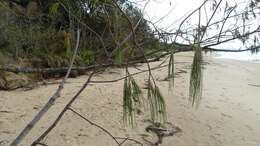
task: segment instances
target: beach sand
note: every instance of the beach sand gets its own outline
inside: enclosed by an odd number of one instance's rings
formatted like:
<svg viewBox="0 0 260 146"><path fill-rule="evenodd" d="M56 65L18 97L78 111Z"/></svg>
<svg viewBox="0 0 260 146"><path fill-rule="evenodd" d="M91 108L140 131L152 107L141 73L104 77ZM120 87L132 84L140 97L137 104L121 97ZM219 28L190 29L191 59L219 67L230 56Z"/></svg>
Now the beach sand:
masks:
<svg viewBox="0 0 260 146"><path fill-rule="evenodd" d="M234 60L220 59L213 58L209 55L204 57L205 62L203 74L203 95L200 104L198 108L194 108L188 103L189 78L190 67L192 59L192 52L176 53L176 68L175 89L171 91L168 90L168 82L163 80L167 75L167 68L161 68L153 71L153 74L162 93L164 95L167 107L167 120L182 129L182 132L176 135L164 138L161 146L260 146L260 141L259 137L260 133L260 82L260 64L246 62ZM141 141L147 146L142 137L152 141L156 141L156 136L145 131L145 127L150 124L147 120L150 116L143 113L136 117L137 124L134 128L128 127L123 125L122 114L122 99L123 81L103 84L93 84L89 85L72 107L88 119L102 126L111 132L115 136L132 138ZM9 92L5 91L0 91L0 146L8 145L28 122L35 115L57 88L58 84L51 84L41 86L29 91L18 90ZM42 141L51 146L111 146L116 144L111 138L98 128L89 124L70 111L68 111L54 130ZM69 79L60 97L47 114L36 126L26 138L21 145L27 146L48 127L71 97L77 92L89 75L85 75L73 79ZM124 70L116 68L111 68L95 76L92 80L110 80L124 76ZM145 73L134 76L140 86L143 87L148 73ZM140 64L136 67L140 69L146 69L146 64ZM124 143L125 146L136 145L132 142L128 141ZM130 72L133 73L139 71L135 68L131 67ZM161 62L153 62L150 66L156 66ZM142 90L146 93L145 89Z"/></svg>

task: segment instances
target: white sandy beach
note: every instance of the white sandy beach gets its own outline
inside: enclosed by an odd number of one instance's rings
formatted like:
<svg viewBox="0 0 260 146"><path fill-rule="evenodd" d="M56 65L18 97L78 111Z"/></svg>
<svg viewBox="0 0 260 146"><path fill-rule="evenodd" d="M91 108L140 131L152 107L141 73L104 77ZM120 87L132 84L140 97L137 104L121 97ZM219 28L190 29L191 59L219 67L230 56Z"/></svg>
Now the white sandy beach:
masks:
<svg viewBox="0 0 260 146"><path fill-rule="evenodd" d="M203 96L200 105L198 109L192 108L188 101L189 72L192 59L192 53L186 52L176 54L176 70L175 89L171 92L168 91L168 82L162 80L167 76L167 68L158 69L153 71L154 76L166 100L168 121L181 128L183 132L171 137L164 138L162 146L259 146L260 144L260 82L260 64L234 60L222 59L217 59L210 57L204 57L206 63L204 67ZM137 117L137 126L133 128L124 126L122 120L122 93L123 81L114 83L98 84L91 84L80 96L80 97L72 107L87 118L109 130L114 136L134 138L145 143L142 138L144 136L150 140L156 140L156 136L149 133L145 132L145 128L149 123L145 122L149 117L143 114ZM38 87L29 91L18 90L9 92L5 91L0 91L0 146L10 145L9 144L27 123L35 115L57 88L58 84L51 84ZM114 141L102 131L80 119L78 116L68 111L56 128L52 131L44 141L50 146L109 146L116 145ZM28 146L51 123L71 97L77 92L88 76L84 75L73 79L69 79L62 93L62 95L51 109L26 138L22 145ZM122 69L110 69L99 75L95 76L94 80L110 80L124 76ZM147 76L145 73L134 76L139 84L143 87ZM125 146L135 145L131 142L126 142ZM136 68L130 68L132 73L138 71ZM137 68L146 69L146 65L142 65ZM153 62L152 67L157 65L161 62Z"/></svg>

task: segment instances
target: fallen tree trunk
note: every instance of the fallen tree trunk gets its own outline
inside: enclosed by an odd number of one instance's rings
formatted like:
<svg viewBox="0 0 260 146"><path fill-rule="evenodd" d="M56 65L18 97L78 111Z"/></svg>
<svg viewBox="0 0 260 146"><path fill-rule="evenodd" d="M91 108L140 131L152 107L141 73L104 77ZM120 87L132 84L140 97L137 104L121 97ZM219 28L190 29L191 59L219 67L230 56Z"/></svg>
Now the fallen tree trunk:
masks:
<svg viewBox="0 0 260 146"><path fill-rule="evenodd" d="M20 67L9 65L3 65L5 66L0 66L0 71L4 71L16 73L39 73L43 74L60 73L66 73L68 69L68 67L49 68L38 68L24 67ZM86 66L81 66L73 67L72 66L71 71L75 71L82 72L93 70L95 67L96 69L98 68L115 67L125 66L126 64L127 63L121 63L123 64L119 65L115 63L109 63L107 64L102 64ZM132 65L138 63L142 63L146 62L142 59L139 60L131 61L127 64L129 65ZM147 60L150 62L158 61L161 58L154 58Z"/></svg>
<svg viewBox="0 0 260 146"><path fill-rule="evenodd" d="M32 73L51 74L64 74L67 72L68 68L68 67L48 68L38 68L24 67L20 67L9 65L3 65L5 66L0 66L0 71L4 71L16 73ZM123 64L119 65L115 63L109 63L107 64L102 64L86 66L81 66L73 67L71 68L72 74L76 71L79 72L84 72L92 70L95 68L99 68L113 67L124 66L127 64L125 63L121 63ZM252 49L234 50L221 49L217 49L205 47L204 46L203 51L208 52L212 52L210 51L217 52L240 52L249 51ZM143 59L143 55L135 57L129 62L128 61L128 65L132 65L138 63L145 63L145 60ZM184 45L182 44L180 48L175 50L174 53L184 52L191 51L193 50L190 45ZM166 53L163 53L154 58L148 59L148 63L149 62L159 61L162 58L170 54L169 52L164 52ZM159 50L154 51L147 54L145 55L149 56L153 55L162 51L168 51L166 50L159 49Z"/></svg>

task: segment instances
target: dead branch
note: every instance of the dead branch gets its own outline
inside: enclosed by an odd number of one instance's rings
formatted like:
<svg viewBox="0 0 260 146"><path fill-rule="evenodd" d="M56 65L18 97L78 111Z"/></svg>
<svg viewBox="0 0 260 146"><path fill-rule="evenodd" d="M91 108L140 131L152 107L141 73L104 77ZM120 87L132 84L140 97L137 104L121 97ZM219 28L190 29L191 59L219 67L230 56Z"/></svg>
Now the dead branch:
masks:
<svg viewBox="0 0 260 146"><path fill-rule="evenodd" d="M103 131L107 134L118 144L120 144L112 134L107 130L101 126L93 122L86 118L82 115L70 107L66 110L68 110L72 111L72 112L80 117L86 121L90 124L97 127Z"/></svg>
<svg viewBox="0 0 260 146"><path fill-rule="evenodd" d="M139 74L144 73L149 71L149 69L145 70L144 70L134 73L130 74L120 78L112 80L98 81L91 81L91 83L108 83L117 82L131 76L134 76ZM167 67L167 65L162 65L164 66L159 66L152 68L151 69L151 70L155 70L160 68Z"/></svg>
<svg viewBox="0 0 260 146"><path fill-rule="evenodd" d="M90 124L100 129L110 136L116 143L120 146L127 141L132 141L136 143L141 145L142 146L144 145L140 142L136 140L126 137L124 138L120 137L116 137L111 134L108 130L101 126L91 121L85 117L81 114L76 111L70 107L70 108L67 109L73 112L73 113L77 115L81 118L86 121ZM124 141L120 142L116 139L124 139L122 140Z"/></svg>
<svg viewBox="0 0 260 146"><path fill-rule="evenodd" d="M50 68L37 68L23 67L19 67L8 65L3 65L5 66L0 66L0 70L9 72L20 73L39 73L43 74L60 73L66 73L68 69L68 67ZM99 69L110 67L116 67L119 65L115 63L107 63L109 64L104 64L85 66L81 66L73 67L72 66L71 71L75 71L84 72L93 70L94 68ZM237 50L227 49L223 49L211 48L207 46L203 47L202 46L202 50L206 51L205 52L209 51L218 52L241 52L250 51L259 48L260 46L257 46L252 48L248 48ZM181 47L175 49L174 53L185 52L192 51L191 45L185 45L183 44L179 46ZM133 65L139 63L144 63L143 55L141 55L130 59L133 60L128 62L129 65ZM148 62L153 62L158 61L162 58L170 54L169 52L165 52L154 58L148 59ZM145 56L151 56L157 53L159 53L163 51L169 51L169 49L159 49L145 54ZM126 66L126 63L122 63L121 66ZM213 44L216 45L218 44Z"/></svg>
<svg viewBox="0 0 260 146"><path fill-rule="evenodd" d="M73 103L78 97L81 93L87 86L91 81L92 76L97 72L93 71L90 75L88 79L78 92L76 94L68 103L64 108L56 119L46 131L36 140L30 145L35 146L38 144L42 145L46 145L47 144L42 144L40 141L47 136L50 131L54 128L56 127L56 126L59 122L65 113L66 112L69 110L80 117L84 120L91 124L91 125L95 126L103 131L107 134L120 146L125 142L128 141L132 141L143 146L143 144L137 140L126 137L127 138L117 137L113 136L110 132L101 126L91 121L73 109L72 110L71 106ZM122 140L124 141L120 142L116 139L124 139Z"/></svg>
<svg viewBox="0 0 260 146"><path fill-rule="evenodd" d="M67 71L66 75L61 82L58 88L55 93L51 96L49 100L44 106L38 113L26 126L21 132L15 139L11 144L10 146L17 146L26 136L38 122L52 106L55 102L58 97L60 97L60 94L69 75L71 71L72 66L73 66L76 56L79 45L80 35L80 31L78 28L77 33L77 40L75 48L73 51L73 55L71 60L70 65Z"/></svg>
<svg viewBox="0 0 260 146"><path fill-rule="evenodd" d="M82 92L88 85L89 84L91 79L96 72L97 71L93 71L89 76L86 82L85 83L80 89L72 98L66 105L55 120L48 128L45 132L44 130L44 133L32 143L32 146L36 146L36 144L40 142L43 138L45 138L52 129L56 127L56 126L59 122L63 116L69 108Z"/></svg>

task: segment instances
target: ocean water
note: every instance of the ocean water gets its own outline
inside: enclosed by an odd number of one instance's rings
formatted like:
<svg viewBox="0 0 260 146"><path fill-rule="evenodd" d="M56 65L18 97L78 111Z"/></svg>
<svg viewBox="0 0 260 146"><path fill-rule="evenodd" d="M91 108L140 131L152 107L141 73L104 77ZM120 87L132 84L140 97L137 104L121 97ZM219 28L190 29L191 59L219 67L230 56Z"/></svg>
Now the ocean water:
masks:
<svg viewBox="0 0 260 146"><path fill-rule="evenodd" d="M260 53L256 54L252 54L249 50L248 52L218 52L215 58L233 59L236 60L248 61L251 62L260 63Z"/></svg>

